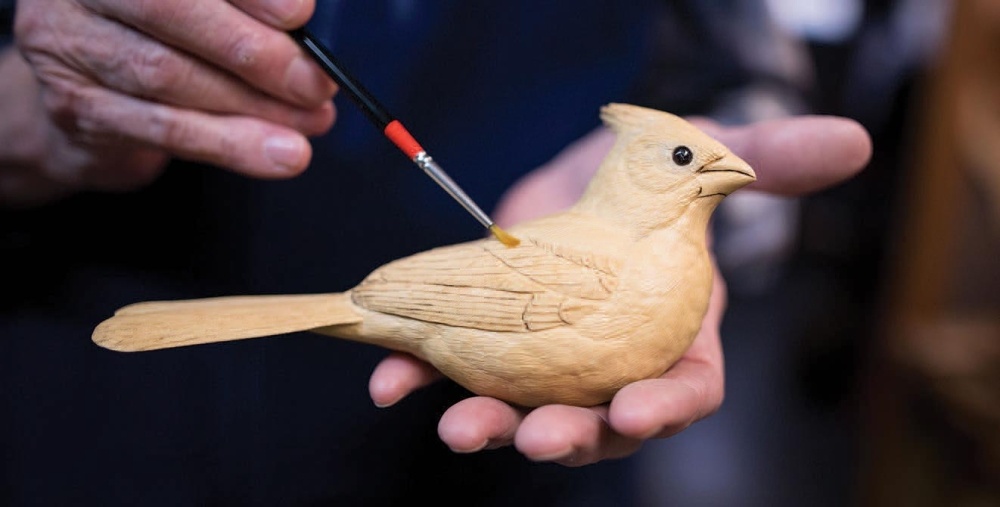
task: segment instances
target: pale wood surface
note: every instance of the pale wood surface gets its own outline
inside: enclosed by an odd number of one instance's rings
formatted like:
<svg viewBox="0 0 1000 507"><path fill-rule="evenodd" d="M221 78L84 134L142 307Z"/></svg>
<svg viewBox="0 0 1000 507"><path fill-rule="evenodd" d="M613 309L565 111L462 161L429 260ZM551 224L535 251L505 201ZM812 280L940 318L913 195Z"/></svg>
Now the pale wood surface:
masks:
<svg viewBox="0 0 1000 507"><path fill-rule="evenodd" d="M98 325L93 334L95 343L109 349L128 352L151 350L266 336L308 330L334 323L360 322L361 316L353 310L346 294L318 294L310 295L237 296L180 301L163 301L138 303L118 309L114 316Z"/></svg>
<svg viewBox="0 0 1000 507"><path fill-rule="evenodd" d="M556 403L588 406L608 401L619 388L631 382L661 375L684 353L700 328L711 290L712 268L706 244L706 231L711 214L724 197L754 180L752 169L722 145L677 116L621 103L602 107L602 120L617 133L617 142L580 200L569 210L509 229L522 242L512 248L490 238L437 248L387 263L345 294L249 297L142 303L126 307L95 329L94 341L115 350L145 350L262 336L305 330L407 352L429 361L447 376L476 393L527 406ZM675 164L673 150L684 145L695 155L689 164Z"/></svg>

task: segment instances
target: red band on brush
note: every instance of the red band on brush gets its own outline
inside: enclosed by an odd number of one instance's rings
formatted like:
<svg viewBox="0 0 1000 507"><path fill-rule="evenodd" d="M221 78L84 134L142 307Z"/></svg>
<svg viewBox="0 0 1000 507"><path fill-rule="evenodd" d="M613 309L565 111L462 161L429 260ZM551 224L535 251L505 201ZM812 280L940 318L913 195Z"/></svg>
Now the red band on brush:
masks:
<svg viewBox="0 0 1000 507"><path fill-rule="evenodd" d="M419 144L398 120L393 120L384 128L384 134L411 159L415 158L423 149Z"/></svg>

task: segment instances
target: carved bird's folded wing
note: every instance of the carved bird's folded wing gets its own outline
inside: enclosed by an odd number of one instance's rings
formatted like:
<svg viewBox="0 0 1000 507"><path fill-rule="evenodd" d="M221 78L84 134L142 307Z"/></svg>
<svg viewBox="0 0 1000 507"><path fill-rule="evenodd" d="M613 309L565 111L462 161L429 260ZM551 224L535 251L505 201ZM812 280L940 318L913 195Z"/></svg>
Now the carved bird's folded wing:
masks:
<svg viewBox="0 0 1000 507"><path fill-rule="evenodd" d="M496 331L521 332L541 330L568 324L591 312L599 302L608 298L617 286L616 262L606 259L596 260L568 249L546 244L523 237L522 245L511 249L493 241L478 241L429 250L382 266L350 292L355 303L369 310L447 325Z"/></svg>

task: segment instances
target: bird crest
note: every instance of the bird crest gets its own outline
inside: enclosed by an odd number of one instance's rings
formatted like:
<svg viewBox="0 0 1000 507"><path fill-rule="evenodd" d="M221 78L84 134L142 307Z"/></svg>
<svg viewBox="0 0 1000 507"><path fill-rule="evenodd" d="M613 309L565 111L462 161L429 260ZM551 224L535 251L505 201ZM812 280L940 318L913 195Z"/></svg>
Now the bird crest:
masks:
<svg viewBox="0 0 1000 507"><path fill-rule="evenodd" d="M603 106L600 111L600 118L608 127L617 132L641 130L647 128L649 125L657 120L663 121L665 116L674 116L667 113L627 104L617 103L611 103Z"/></svg>
<svg viewBox="0 0 1000 507"><path fill-rule="evenodd" d="M725 153L729 151L686 120L676 115L664 111L627 104L619 103L610 103L601 107L600 114L602 121L622 138L633 139L636 135L647 134L661 140L667 132L672 139L683 139L692 146L697 145L705 149Z"/></svg>

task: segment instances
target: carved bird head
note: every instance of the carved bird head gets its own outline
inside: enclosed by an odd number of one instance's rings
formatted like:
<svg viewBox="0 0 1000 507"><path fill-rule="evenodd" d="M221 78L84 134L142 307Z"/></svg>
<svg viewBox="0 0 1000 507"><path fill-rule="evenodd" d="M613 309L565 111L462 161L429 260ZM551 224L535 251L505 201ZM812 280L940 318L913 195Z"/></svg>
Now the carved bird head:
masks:
<svg viewBox="0 0 1000 507"><path fill-rule="evenodd" d="M578 209L601 215L633 228L640 235L671 224L684 216L701 217L706 221L723 197L756 180L755 173L747 163L735 155L725 146L682 118L662 111L625 104L608 104L601 109L601 119L616 133L617 141L577 205Z"/></svg>

